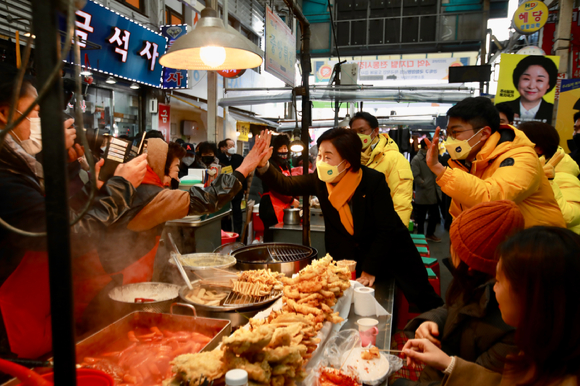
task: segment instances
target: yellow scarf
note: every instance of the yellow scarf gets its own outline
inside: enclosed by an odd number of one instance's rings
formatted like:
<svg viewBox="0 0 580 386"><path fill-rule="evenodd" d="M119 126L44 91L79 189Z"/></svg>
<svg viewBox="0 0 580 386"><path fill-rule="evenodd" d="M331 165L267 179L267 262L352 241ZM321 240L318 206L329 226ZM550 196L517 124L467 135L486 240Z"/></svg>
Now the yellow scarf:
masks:
<svg viewBox="0 0 580 386"><path fill-rule="evenodd" d="M354 234L354 224L352 214L348 203L354 194L362 179L362 169L357 172L349 171L346 174L335 186L329 183L326 183L327 189L329 193L328 199L332 205L339 213L342 224L351 236Z"/></svg>

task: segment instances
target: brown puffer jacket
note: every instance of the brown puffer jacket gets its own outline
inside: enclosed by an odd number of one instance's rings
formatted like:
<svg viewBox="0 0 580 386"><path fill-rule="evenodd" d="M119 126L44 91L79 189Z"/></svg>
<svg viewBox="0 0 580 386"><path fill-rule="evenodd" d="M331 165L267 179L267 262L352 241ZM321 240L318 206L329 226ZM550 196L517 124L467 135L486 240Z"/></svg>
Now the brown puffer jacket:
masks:
<svg viewBox="0 0 580 386"><path fill-rule="evenodd" d="M500 372L504 365L503 359L509 354L517 353L517 349L514 342L515 329L503 322L493 289L493 281L490 281L476 289L477 294L472 302L466 304L460 298L451 306L446 305L422 314L409 322L405 329L405 333L413 339L417 328L425 321L431 321L437 323L440 335L438 338L441 342L443 351L452 356L456 356L475 363L493 371ZM442 381L444 374L428 366L421 373L420 382Z"/></svg>

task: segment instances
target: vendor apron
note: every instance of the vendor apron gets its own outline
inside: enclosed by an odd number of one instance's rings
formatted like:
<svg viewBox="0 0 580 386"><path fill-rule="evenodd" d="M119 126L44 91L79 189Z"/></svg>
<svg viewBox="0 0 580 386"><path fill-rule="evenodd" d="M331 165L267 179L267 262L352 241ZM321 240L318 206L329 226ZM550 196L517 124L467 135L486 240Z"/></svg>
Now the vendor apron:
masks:
<svg viewBox="0 0 580 386"><path fill-rule="evenodd" d="M284 210L290 207L293 200L292 196L287 196L273 191L269 191L269 192L262 194L262 196L269 195L271 200L274 211L278 221L278 223L282 223L284 215ZM289 170L285 170L280 167L281 172L286 176L291 176L291 172ZM290 201L288 202L289 197Z"/></svg>
<svg viewBox="0 0 580 386"><path fill-rule="evenodd" d="M155 258L160 242L160 235L156 237L156 241L154 247L146 254L137 261L133 263L118 273L123 274L123 285L135 283L148 282L152 280L153 275Z"/></svg>
<svg viewBox="0 0 580 386"><path fill-rule="evenodd" d="M19 265L0 288L0 307L11 351L20 357L27 358L37 358L51 351L52 347L50 299L48 260L47 253L27 251Z"/></svg>
<svg viewBox="0 0 580 386"><path fill-rule="evenodd" d="M79 323L85 310L93 299L112 281L111 276L104 270L96 250L93 250L88 253L78 258L73 259L72 269L73 277L74 305L74 313L75 321Z"/></svg>

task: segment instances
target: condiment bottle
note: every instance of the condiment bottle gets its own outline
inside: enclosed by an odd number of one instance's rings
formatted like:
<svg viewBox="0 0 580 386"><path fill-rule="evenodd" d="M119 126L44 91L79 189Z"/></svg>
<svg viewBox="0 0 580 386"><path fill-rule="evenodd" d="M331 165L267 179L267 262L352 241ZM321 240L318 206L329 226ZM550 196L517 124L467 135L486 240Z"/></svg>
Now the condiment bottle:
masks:
<svg viewBox="0 0 580 386"><path fill-rule="evenodd" d="M248 386L248 374L246 370L238 369L234 369L227 372L225 376L225 384L228 386Z"/></svg>

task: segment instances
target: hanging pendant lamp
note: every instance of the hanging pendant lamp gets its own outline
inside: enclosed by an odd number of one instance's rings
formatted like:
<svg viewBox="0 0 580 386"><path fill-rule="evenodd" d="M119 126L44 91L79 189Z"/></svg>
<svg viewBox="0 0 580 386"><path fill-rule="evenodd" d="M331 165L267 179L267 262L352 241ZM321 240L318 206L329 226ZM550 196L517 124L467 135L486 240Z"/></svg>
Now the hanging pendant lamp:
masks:
<svg viewBox="0 0 580 386"><path fill-rule="evenodd" d="M218 18L215 10L207 7L201 13L201 17L194 30L176 40L165 55L160 58L159 63L163 66L176 69L199 70L226 70L254 68L260 66L263 60L257 48L239 34L232 32L225 28L222 20Z"/></svg>

